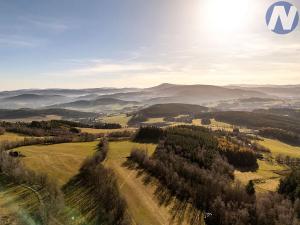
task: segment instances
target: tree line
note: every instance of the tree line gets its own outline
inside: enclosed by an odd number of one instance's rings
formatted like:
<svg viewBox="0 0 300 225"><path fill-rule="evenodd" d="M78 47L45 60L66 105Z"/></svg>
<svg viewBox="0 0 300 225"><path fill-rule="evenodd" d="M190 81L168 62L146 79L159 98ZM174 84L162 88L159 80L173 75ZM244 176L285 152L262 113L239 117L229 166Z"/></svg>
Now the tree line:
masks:
<svg viewBox="0 0 300 225"><path fill-rule="evenodd" d="M63 188L64 192L67 196L70 194L79 194L75 190L79 187L88 196L81 198L78 201L85 206L79 208L82 214L88 215L88 224L118 225L128 225L132 223L127 212L127 206L125 200L121 197L114 172L110 169L106 168L101 164L105 159L109 150L108 147L108 141L104 137L99 143L95 154L85 160L80 169L80 173L68 182Z"/></svg>
<svg viewBox="0 0 300 225"><path fill-rule="evenodd" d="M260 135L267 138L277 139L278 140L286 143L292 145L296 146L300 146L300 135L293 132L287 131L281 129L273 128L265 128L259 130L259 135Z"/></svg>

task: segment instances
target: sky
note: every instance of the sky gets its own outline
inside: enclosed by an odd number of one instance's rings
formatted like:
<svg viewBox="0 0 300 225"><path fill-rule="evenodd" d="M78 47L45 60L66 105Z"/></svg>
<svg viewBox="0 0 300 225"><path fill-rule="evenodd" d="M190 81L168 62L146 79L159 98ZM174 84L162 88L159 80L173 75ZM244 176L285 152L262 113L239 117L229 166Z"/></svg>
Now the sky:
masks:
<svg viewBox="0 0 300 225"><path fill-rule="evenodd" d="M148 87L163 83L224 85L233 84L300 84L300 24L294 32L287 35L279 35L269 31L265 21L265 15L268 8L276 0L81 0L0 0L0 90L9 90L35 88L83 88L106 87ZM290 1L300 10L300 2L296 0Z"/></svg>

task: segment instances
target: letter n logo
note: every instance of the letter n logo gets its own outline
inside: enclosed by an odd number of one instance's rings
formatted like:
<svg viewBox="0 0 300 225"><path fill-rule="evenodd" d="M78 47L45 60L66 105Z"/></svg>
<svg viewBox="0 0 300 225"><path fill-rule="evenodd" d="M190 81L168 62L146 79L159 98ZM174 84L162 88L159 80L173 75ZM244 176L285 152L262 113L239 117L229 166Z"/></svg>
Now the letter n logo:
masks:
<svg viewBox="0 0 300 225"><path fill-rule="evenodd" d="M299 14L297 8L293 5L287 2L281 1L273 4L268 10L266 16L266 21L269 29L274 32L278 34L287 34L291 32L297 27L299 19Z"/></svg>

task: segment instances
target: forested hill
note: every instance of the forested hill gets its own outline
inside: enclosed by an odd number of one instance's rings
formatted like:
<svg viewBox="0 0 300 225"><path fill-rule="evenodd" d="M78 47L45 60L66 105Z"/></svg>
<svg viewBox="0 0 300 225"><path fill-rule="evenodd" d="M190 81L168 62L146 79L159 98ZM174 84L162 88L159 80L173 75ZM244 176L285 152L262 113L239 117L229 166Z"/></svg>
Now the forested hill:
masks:
<svg viewBox="0 0 300 225"><path fill-rule="evenodd" d="M142 115L146 117L154 117L152 118L159 117L164 117L173 116L186 115L195 114L208 111L208 109L209 108L198 105L186 104L172 103L168 103L170 104L159 104L148 107L139 111L138 114Z"/></svg>
<svg viewBox="0 0 300 225"><path fill-rule="evenodd" d="M93 113L83 112L71 110L61 109L47 109L43 110L27 109L22 109L12 110L4 109L0 109L0 119L4 120L5 119L19 119L33 117L41 117L49 115L53 115L60 116L63 118L83 118L94 117L98 114Z"/></svg>

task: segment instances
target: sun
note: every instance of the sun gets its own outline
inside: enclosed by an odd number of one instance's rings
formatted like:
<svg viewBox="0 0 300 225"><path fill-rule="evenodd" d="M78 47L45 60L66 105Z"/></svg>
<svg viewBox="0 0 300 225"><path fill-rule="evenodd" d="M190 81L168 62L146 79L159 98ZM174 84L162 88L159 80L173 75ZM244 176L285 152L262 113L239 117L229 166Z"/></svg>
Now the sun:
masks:
<svg viewBox="0 0 300 225"><path fill-rule="evenodd" d="M233 33L242 29L248 24L250 16L249 14L250 10L250 6L249 1L251 0L204 0L203 4L201 4L201 17L202 23L208 31L216 33Z"/></svg>

